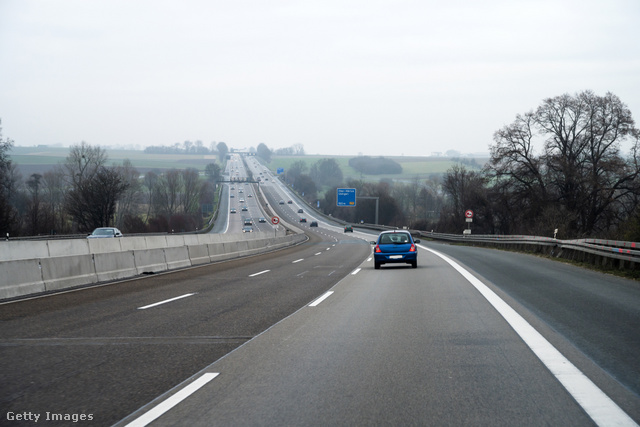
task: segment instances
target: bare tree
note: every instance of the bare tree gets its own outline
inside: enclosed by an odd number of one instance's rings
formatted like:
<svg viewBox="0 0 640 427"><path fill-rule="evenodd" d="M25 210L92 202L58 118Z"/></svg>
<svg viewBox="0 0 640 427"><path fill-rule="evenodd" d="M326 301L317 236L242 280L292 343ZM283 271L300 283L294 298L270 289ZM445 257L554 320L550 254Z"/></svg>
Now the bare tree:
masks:
<svg viewBox="0 0 640 427"><path fill-rule="evenodd" d="M410 224L414 223L417 221L419 213L420 194L422 187L419 179L416 177L409 183L395 183L393 187L392 193L395 199L400 203L402 209Z"/></svg>
<svg viewBox="0 0 640 427"><path fill-rule="evenodd" d="M216 146L218 152L218 156L220 161L220 163L224 165L226 160L226 157L229 151L227 144L223 142L219 142Z"/></svg>
<svg viewBox="0 0 640 427"><path fill-rule="evenodd" d="M51 218L51 232L56 233L65 233L69 231L64 207L65 191L66 193L65 174L63 168L58 164L54 169L43 174L43 197L47 204L48 214Z"/></svg>
<svg viewBox="0 0 640 427"><path fill-rule="evenodd" d="M127 217L136 216L139 214L138 207L142 198L142 186L140 182L140 173L133 165L129 159L124 159L122 166L117 167L117 170L123 181L126 185L126 189L122 194L118 201L116 215L116 226L119 228L123 228L124 222Z"/></svg>
<svg viewBox="0 0 640 427"><path fill-rule="evenodd" d="M339 165L335 159L331 158L327 158L325 159L321 159L312 165L309 174L316 184L320 186L336 186L342 184L343 180L343 173Z"/></svg>
<svg viewBox="0 0 640 427"><path fill-rule="evenodd" d="M158 182L161 178L155 172L150 171L145 174L143 182L146 189L146 195L147 211L145 220L145 224L148 223L149 218L153 215L154 216L159 214L158 201L159 197L158 197L157 193L159 189Z"/></svg>
<svg viewBox="0 0 640 427"><path fill-rule="evenodd" d="M26 187L30 197L29 203L28 226L30 235L37 235L40 231L40 221L41 215L40 208L41 196L40 198L42 175L35 173L33 173L26 182Z"/></svg>
<svg viewBox="0 0 640 427"><path fill-rule="evenodd" d="M182 175L179 170L173 169L164 173L156 183L155 197L156 209L158 213L169 217L177 213L180 206L180 198L182 190Z"/></svg>
<svg viewBox="0 0 640 427"><path fill-rule="evenodd" d="M70 147L70 152L63 164L65 169L67 179L72 188L82 185L85 181L89 180L98 172L99 168L105 165L108 159L106 152L98 146L92 146L83 141L79 144Z"/></svg>
<svg viewBox="0 0 640 427"><path fill-rule="evenodd" d="M126 190L128 184L124 180L116 168L112 168L100 167L89 180L85 180L79 185L73 188L67 195L65 204L68 212L78 224L81 231L89 231L97 227L109 226L113 224L117 200L121 197L122 193Z"/></svg>
<svg viewBox="0 0 640 427"><path fill-rule="evenodd" d="M214 184L214 190L220 180L222 180L222 174L221 167L216 163L208 163L205 168L205 175L207 179L210 183Z"/></svg>
<svg viewBox="0 0 640 427"><path fill-rule="evenodd" d="M488 171L492 177L495 210L504 212L505 207L512 206L511 214L503 214L503 218L511 217L511 222L528 218L530 227L547 221L560 222L565 235L578 236L608 233L632 214L639 191L638 142L640 132L636 127L630 111L615 95L608 93L601 98L589 90L572 96L567 94L545 100L535 111L517 117L515 122L496 132ZM625 159L619 150L622 142L632 143L631 154ZM533 150L538 140L543 147L539 154ZM544 228L552 228L554 224L548 223ZM516 208L520 216L514 214Z"/></svg>
<svg viewBox="0 0 640 427"><path fill-rule="evenodd" d="M198 212L200 198L202 190L202 184L199 178L199 174L197 170L192 167L182 171L182 184L183 191L181 201L183 212L187 214L194 214Z"/></svg>
<svg viewBox="0 0 640 427"><path fill-rule="evenodd" d="M270 163L271 159L272 152L271 151L265 143L259 143L257 147L256 152L257 156L258 156L268 163Z"/></svg>
<svg viewBox="0 0 640 427"><path fill-rule="evenodd" d="M11 201L12 197L15 192L15 170L8 153L13 146L13 141L9 139L3 139L0 126L0 231L4 237L7 233L14 234L17 229L17 223L18 215L16 210Z"/></svg>
<svg viewBox="0 0 640 427"><path fill-rule="evenodd" d="M454 165L447 172L444 177L442 187L447 199L447 206L443 209L442 224L448 231L454 232L459 230L464 222L464 214L466 210L473 210L475 215L475 228L487 232L492 232L492 214L489 208L486 187L487 180L485 175L479 172L469 170L463 165Z"/></svg>

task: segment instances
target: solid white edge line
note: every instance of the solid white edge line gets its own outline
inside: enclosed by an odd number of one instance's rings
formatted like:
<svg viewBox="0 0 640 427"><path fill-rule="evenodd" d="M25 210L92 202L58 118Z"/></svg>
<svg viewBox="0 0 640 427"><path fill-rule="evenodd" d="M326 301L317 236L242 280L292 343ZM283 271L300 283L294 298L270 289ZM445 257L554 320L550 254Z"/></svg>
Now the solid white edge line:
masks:
<svg viewBox="0 0 640 427"><path fill-rule="evenodd" d="M362 268L358 268L354 270L351 274L351 275L355 275L362 270L360 269Z"/></svg>
<svg viewBox="0 0 640 427"><path fill-rule="evenodd" d="M328 291L323 295L310 304L309 305L310 307L314 307L318 305L327 298L334 292L332 291Z"/></svg>
<svg viewBox="0 0 640 427"><path fill-rule="evenodd" d="M271 270L265 270L263 271L249 275L249 277L252 277L257 276L268 272Z"/></svg>
<svg viewBox="0 0 640 427"><path fill-rule="evenodd" d="M194 295L196 294L194 293L188 293L190 294L185 294L180 296L169 299L155 303L146 306L140 307L138 307L139 310L143 310L146 309L160 305L174 301Z"/></svg>
<svg viewBox="0 0 640 427"><path fill-rule="evenodd" d="M181 390L164 401L160 403L144 414L130 423L125 426L127 427L143 427L154 421L168 411L202 387L217 376L220 374L218 373L204 373L202 376Z"/></svg>
<svg viewBox="0 0 640 427"><path fill-rule="evenodd" d="M469 272L453 260L443 254L423 246L418 246L434 254L449 264L474 286L510 325L536 355L560 382L598 426L637 426L634 420L629 417L621 408L566 358L522 317L496 294Z"/></svg>

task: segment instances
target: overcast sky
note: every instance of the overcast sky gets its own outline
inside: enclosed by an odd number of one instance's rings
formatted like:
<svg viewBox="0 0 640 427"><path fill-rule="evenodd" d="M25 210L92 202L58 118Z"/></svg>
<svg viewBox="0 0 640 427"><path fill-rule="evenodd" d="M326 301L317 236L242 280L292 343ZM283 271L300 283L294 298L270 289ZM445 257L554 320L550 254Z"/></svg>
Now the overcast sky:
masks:
<svg viewBox="0 0 640 427"><path fill-rule="evenodd" d="M308 154L354 155L424 155L452 150L468 153L487 152L495 131L514 120L516 115L537 108L545 98L591 90L599 95L614 92L630 109L640 124L640 0L418 0L414 1L338 0L305 1L111 0L0 0L0 115L3 137L13 139L16 145L60 144L70 145L85 141L92 145L164 145L200 140L206 145L223 140L231 148L255 147L262 142L275 149L301 143Z"/></svg>

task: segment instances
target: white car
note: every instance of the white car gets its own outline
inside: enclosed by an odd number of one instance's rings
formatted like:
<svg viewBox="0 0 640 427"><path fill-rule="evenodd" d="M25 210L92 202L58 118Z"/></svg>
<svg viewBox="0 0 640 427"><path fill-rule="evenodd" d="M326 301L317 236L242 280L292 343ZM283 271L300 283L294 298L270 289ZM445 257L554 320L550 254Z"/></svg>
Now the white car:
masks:
<svg viewBox="0 0 640 427"><path fill-rule="evenodd" d="M99 228L96 228L91 234L86 237L88 238L109 238L122 237L123 235L120 230L114 227L103 227Z"/></svg>

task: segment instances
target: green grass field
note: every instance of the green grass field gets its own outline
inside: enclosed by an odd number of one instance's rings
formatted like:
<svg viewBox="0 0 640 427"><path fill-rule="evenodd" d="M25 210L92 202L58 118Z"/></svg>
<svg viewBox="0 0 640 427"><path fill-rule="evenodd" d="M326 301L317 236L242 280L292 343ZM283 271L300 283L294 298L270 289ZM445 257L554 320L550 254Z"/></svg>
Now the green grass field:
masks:
<svg viewBox="0 0 640 427"><path fill-rule="evenodd" d="M352 179L361 179L367 181L378 181L383 179L400 180L405 181L417 178L424 179L434 174L443 174L456 162L449 158L439 157L389 157L397 162L401 165L403 170L401 174L377 175L362 175L357 171L348 165L348 161L353 156L333 156L342 169L345 181ZM312 165L322 159L327 158L331 156L316 156L307 155L303 156L274 156L267 167L275 173L278 168L282 168L286 171L294 163L301 160L305 162L307 166L306 172L308 173ZM478 159L475 161L484 163L485 159Z"/></svg>
<svg viewBox="0 0 640 427"><path fill-rule="evenodd" d="M304 156L273 156L271 162L266 166L275 173L278 168L289 169L293 163L302 160L307 164L307 173L313 164L324 158L334 158L342 169L345 181L352 179L361 179L367 181L378 181L384 179L403 181L409 181L417 178L424 179L434 174L443 174L456 162L450 158L442 157L412 157L406 156L390 157L401 165L403 169L402 174L382 175L362 175L347 164L351 156L332 156L306 155ZM147 154L142 151L113 149L106 149L110 164L120 164L126 159L130 160L135 167L141 170L158 170L195 168L200 171L204 170L207 164L217 161L217 156L213 155L159 154ZM42 172L50 169L57 164L63 162L69 153L69 148L61 147L14 147L9 153L12 161L27 175L36 171ZM475 159L480 164L484 164L487 159Z"/></svg>
<svg viewBox="0 0 640 427"><path fill-rule="evenodd" d="M200 170L204 170L207 164L212 163L217 161L217 156L213 155L186 155L174 154L170 155L156 154L147 154L142 151L128 150L116 150L106 149L108 159L111 164L121 164L126 159L130 160L135 167L143 170L154 169L163 170L175 168L178 169L184 169L192 167ZM9 153L12 161L21 167L32 169L33 166L47 166L52 167L57 164L63 162L69 154L69 149L61 147L14 147Z"/></svg>

